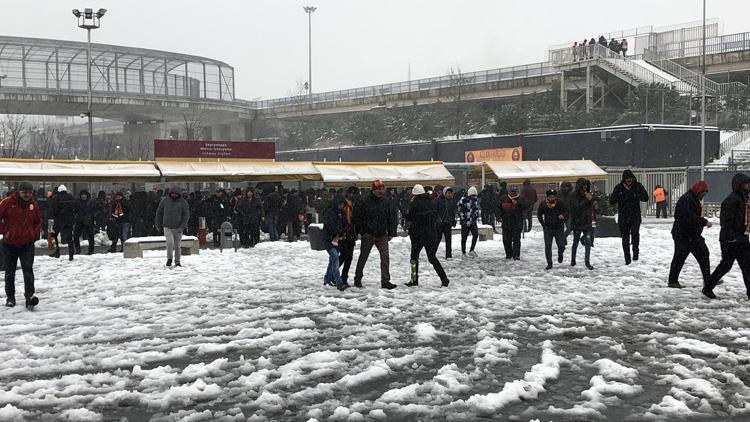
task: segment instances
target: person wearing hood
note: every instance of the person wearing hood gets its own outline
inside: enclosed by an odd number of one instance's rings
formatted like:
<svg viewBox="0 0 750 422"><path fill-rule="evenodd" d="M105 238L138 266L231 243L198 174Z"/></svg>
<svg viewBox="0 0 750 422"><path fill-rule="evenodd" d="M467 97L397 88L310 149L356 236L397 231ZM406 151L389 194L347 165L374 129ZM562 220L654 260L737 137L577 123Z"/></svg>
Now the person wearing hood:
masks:
<svg viewBox="0 0 750 422"><path fill-rule="evenodd" d="M704 286L702 293L712 299L716 297L713 290L716 285L721 284L721 279L732 267L735 259L740 267L748 298L750 300L750 243L749 239L750 229L750 177L744 174L736 174L732 180L732 191L724 200L721 205L720 223L721 227L719 238L722 259L710 277L710 285Z"/></svg>
<svg viewBox="0 0 750 422"><path fill-rule="evenodd" d="M461 247L463 257L466 257L466 242L470 232L472 235L472 241L469 256L473 258L477 257L475 250L478 238L478 231L477 222L480 216L480 208L477 196L477 191L476 187L472 186L465 195L460 198L457 206L461 228Z"/></svg>
<svg viewBox="0 0 750 422"><path fill-rule="evenodd" d="M526 223L527 210L531 207L528 199L519 193L517 187L511 187L505 197L501 198L499 206L499 212L502 222L503 245L507 259L520 260L521 234Z"/></svg>
<svg viewBox="0 0 750 422"><path fill-rule="evenodd" d="M343 210L344 218L344 236L339 242L339 265L342 266L341 273L341 277L344 284L348 286L348 276L352 261L356 242L356 234L354 216L355 202L355 196L358 192L357 186L350 186L346 191Z"/></svg>
<svg viewBox="0 0 750 422"><path fill-rule="evenodd" d="M190 214L189 203L182 197L179 188L171 188L168 195L161 200L156 211L155 226L158 231L163 231L166 241L167 257L166 266L171 267L174 258L175 267L181 266L181 239L184 231L188 224Z"/></svg>
<svg viewBox="0 0 750 422"><path fill-rule="evenodd" d="M573 243L571 253L571 266L575 266L577 250L579 242L585 247L585 265L588 270L594 269L590 262L590 253L593 246L594 240L595 204L591 188L591 184L589 180L583 178L579 178L576 183L576 188L570 199L570 205L571 225L573 232Z"/></svg>
<svg viewBox="0 0 750 422"><path fill-rule="evenodd" d="M411 243L411 253L410 257L411 271L411 281L405 285L411 287L418 286L419 256L423 247L427 254L428 260L433 266L441 281L442 287L446 287L450 284L446 274L436 255L440 239L438 231L439 221L437 210L430 197L422 185L416 184L412 190L413 199L405 218L410 222L409 235Z"/></svg>
<svg viewBox="0 0 750 422"><path fill-rule="evenodd" d="M530 232L532 228L533 216L533 209L538 200L538 196L536 190L532 184L530 179L526 179L523 183L522 189L520 193L523 198L525 198L527 205L523 213L523 232ZM520 240L519 245L520 247Z"/></svg>
<svg viewBox="0 0 750 422"><path fill-rule="evenodd" d="M552 257L552 241L555 240L557 246L558 256L558 263L562 263L565 246L565 223L568 219L568 211L564 203L557 198L557 191L553 189L546 191L546 200L541 203L537 211L537 217L543 229L545 246L545 256L547 263L546 270L550 270L553 266Z"/></svg>
<svg viewBox="0 0 750 422"><path fill-rule="evenodd" d="M708 191L708 184L701 179L693 185L691 189L680 197L675 207L673 228L671 232L674 242L674 255L671 263L667 287L680 288L684 287L679 283L679 276L688 255L692 254L698 262L703 279L704 288L711 285L711 278L709 252L702 234L703 228L709 228L713 226L703 215L703 208L702 201Z"/></svg>
<svg viewBox="0 0 750 422"><path fill-rule="evenodd" d="M642 220L641 213L640 202L648 202L648 193L642 184L636 180L635 176L632 171L628 169L623 172L622 181L614 188L609 200L612 205L617 204L618 208L618 224L622 240L622 245L624 256L625 264L628 265L633 261L638 261L639 257L639 231ZM632 256L629 248L632 243Z"/></svg>
<svg viewBox="0 0 750 422"><path fill-rule="evenodd" d="M53 230L56 234L55 239L55 252L49 256L59 258L60 254L60 250L57 235L60 235L60 241L68 246L68 250L69 260L72 262L75 250L72 239L72 234L74 226L74 222L76 202L75 198L68 192L65 185L59 185L57 192L52 199L51 205L54 223Z"/></svg>
<svg viewBox="0 0 750 422"><path fill-rule="evenodd" d="M333 198L329 208L325 210L323 231L325 235L326 250L329 256L329 261L324 280L324 285L334 285L341 291L345 290L350 286L344 282L339 271L339 246L345 234L345 217L344 212L345 200L340 195L336 194Z"/></svg>
<svg viewBox="0 0 750 422"><path fill-rule="evenodd" d="M112 254L117 251L117 242L120 241L122 249L126 240L129 238L130 228L130 204L121 192L117 192L114 196L110 209L110 220L109 224L112 228L113 239L109 250Z"/></svg>
<svg viewBox="0 0 750 422"><path fill-rule="evenodd" d="M41 216L38 203L33 197L33 186L30 182L24 181L19 184L18 190L0 202L0 234L4 235L1 245L3 252L5 269L4 273L6 300L6 306L11 307L15 306L15 275L19 259L24 279L24 294L27 307L32 307L39 301L34 295L35 291L33 267L34 259L34 242L39 239L41 227Z"/></svg>
<svg viewBox="0 0 750 422"><path fill-rule="evenodd" d="M95 224L96 206L88 191L84 189L80 191L78 200L75 206L75 210L73 242L72 246L77 254L81 254L80 238L83 237L88 241L88 248L87 255L93 254L95 244L94 240Z"/></svg>
<svg viewBox="0 0 750 422"><path fill-rule="evenodd" d="M362 280L364 276L364 268L373 246L377 248L380 255L381 275L381 289L393 289L398 286L390 282L389 261L389 240L396 236L397 220L397 215L390 200L386 195L386 189L384 183L378 179L372 182L370 194L363 200L358 203L354 210L355 229L362 237L360 253L356 267L354 283L355 287L362 288Z"/></svg>
<svg viewBox="0 0 750 422"><path fill-rule="evenodd" d="M443 237L445 238L445 252L446 260L452 259L452 230L456 223L456 202L454 201L453 190L451 187L445 187L441 195L436 198L434 202L437 212L439 220L438 237L438 244Z"/></svg>

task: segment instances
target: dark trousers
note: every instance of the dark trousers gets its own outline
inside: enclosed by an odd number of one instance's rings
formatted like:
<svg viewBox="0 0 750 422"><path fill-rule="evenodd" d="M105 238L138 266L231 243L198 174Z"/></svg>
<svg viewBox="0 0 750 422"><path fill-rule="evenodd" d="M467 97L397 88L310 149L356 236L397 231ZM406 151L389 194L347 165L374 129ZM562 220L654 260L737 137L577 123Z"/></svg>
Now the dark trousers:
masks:
<svg viewBox="0 0 750 422"><path fill-rule="evenodd" d="M377 237L367 234L362 236L361 248L355 272L355 283L361 283L364 268L370 253L373 246L377 248L380 256L381 276L381 285L387 284L390 280L389 267L389 240L387 235Z"/></svg>
<svg viewBox="0 0 750 422"><path fill-rule="evenodd" d="M472 241L470 251L474 251L478 238L478 228L476 223L470 226L466 226L462 225L461 228L461 245L462 253L466 255L466 242L470 232L472 236Z"/></svg>
<svg viewBox="0 0 750 422"><path fill-rule="evenodd" d="M75 253L80 253L81 249L80 244L80 238L83 237L88 241L88 253L93 254L95 245L94 238L94 230L93 226L89 225L77 225L74 231L73 238L73 245L69 245L69 250L75 249Z"/></svg>
<svg viewBox="0 0 750 422"><path fill-rule="evenodd" d="M411 253L410 257L411 265L411 282L418 283L418 266L420 252L424 248L426 252L428 260L432 265L439 277L444 284L447 280L447 276L441 264L436 256L437 246L437 239L425 239L420 236L410 236L411 244Z"/></svg>
<svg viewBox="0 0 750 422"><path fill-rule="evenodd" d="M507 228L503 227L502 229L503 245L505 250L506 258L520 259L521 241L521 236L522 228Z"/></svg>
<svg viewBox="0 0 750 422"><path fill-rule="evenodd" d="M532 227L533 215L533 210L534 209L530 208L524 212L524 231L527 232L531 231Z"/></svg>
<svg viewBox="0 0 750 422"><path fill-rule="evenodd" d="M750 244L746 241L739 241L737 242L721 242L721 251L722 259L711 275L711 285L709 286L712 290L716 284L732 267L735 259L740 267L747 293L750 298Z"/></svg>
<svg viewBox="0 0 750 422"><path fill-rule="evenodd" d="M565 230L564 226L561 226L557 228L545 228L544 231L545 253L546 260L548 265L551 266L552 264L552 244L553 240L556 242L558 254L561 258L564 252L566 243L565 234Z"/></svg>
<svg viewBox="0 0 750 422"><path fill-rule="evenodd" d="M74 246L72 241L72 237L73 227L69 228L57 228L55 232L54 240L55 244L55 250L58 255L59 253L59 243L62 243L68 245L68 253L71 258L74 254ZM59 241L57 240L59 235Z"/></svg>
<svg viewBox="0 0 750 422"><path fill-rule="evenodd" d="M621 236L623 252L626 262L630 262L631 258L630 246L632 245L632 258L637 260L639 256L639 230L641 222L639 221L634 221L630 222L625 221L618 223Z"/></svg>
<svg viewBox="0 0 750 422"><path fill-rule="evenodd" d="M445 253L446 259L452 258L452 226L448 224L444 223L440 227L438 240L438 244L444 237L445 241Z"/></svg>
<svg viewBox="0 0 750 422"><path fill-rule="evenodd" d="M353 258L354 251L356 242L354 235L348 235L340 240L339 247L340 256L339 257L339 265L343 267L341 273L342 280L346 283L348 279L348 275Z"/></svg>
<svg viewBox="0 0 750 422"><path fill-rule="evenodd" d="M702 274L704 285L709 286L711 275L710 268L709 251L706 245L703 236L693 240L687 239L675 239L673 235L674 243L674 254L670 269L669 278L669 284L674 284L678 283L679 275L688 256L692 254L698 263Z"/></svg>
<svg viewBox="0 0 750 422"><path fill-rule="evenodd" d="M480 209L480 214L481 220L483 225L490 225L491 223L491 214L492 214L490 210L485 208Z"/></svg>
<svg viewBox="0 0 750 422"><path fill-rule="evenodd" d="M594 237L593 229L583 230L584 231L574 230L572 235L574 236L571 254L571 262L575 262L576 258L577 250L579 242L585 247L585 263L590 263L590 256L591 248L593 247Z"/></svg>
<svg viewBox="0 0 750 422"><path fill-rule="evenodd" d="M3 242L2 245L4 255L5 275L5 290L7 299L15 299L15 284L16 266L19 258L24 279L24 289L26 298L30 298L35 293L33 268L34 258L34 242L21 246L12 246Z"/></svg>
<svg viewBox="0 0 750 422"><path fill-rule="evenodd" d="M661 202L656 203L656 218L660 218L660 215L663 215L663 218L667 218L667 201L663 201Z"/></svg>

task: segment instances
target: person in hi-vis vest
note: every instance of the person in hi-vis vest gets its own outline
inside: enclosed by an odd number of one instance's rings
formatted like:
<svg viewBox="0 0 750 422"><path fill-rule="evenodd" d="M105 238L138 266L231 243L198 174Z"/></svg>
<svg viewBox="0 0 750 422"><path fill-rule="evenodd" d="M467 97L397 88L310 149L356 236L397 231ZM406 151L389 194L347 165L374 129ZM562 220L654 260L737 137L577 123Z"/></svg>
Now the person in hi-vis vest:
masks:
<svg viewBox="0 0 750 422"><path fill-rule="evenodd" d="M663 214L663 218L667 218L667 191L660 185L656 185L655 189L653 192L653 197L656 204L656 218L659 218Z"/></svg>

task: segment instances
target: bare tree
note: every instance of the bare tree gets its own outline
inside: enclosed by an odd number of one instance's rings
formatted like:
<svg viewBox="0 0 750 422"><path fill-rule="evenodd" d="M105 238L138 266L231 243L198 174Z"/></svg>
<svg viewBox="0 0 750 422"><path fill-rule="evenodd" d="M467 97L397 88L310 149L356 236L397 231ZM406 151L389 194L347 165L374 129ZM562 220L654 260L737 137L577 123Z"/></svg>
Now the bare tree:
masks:
<svg viewBox="0 0 750 422"><path fill-rule="evenodd" d="M102 152L102 159L106 161L107 160L116 160L121 158L120 153L121 148L116 138L110 136L104 135L101 142Z"/></svg>
<svg viewBox="0 0 750 422"><path fill-rule="evenodd" d="M143 136L139 136L136 138L130 138L128 142L128 147L127 151L126 158L131 161L137 161L148 160L152 159L153 153L152 149L153 143L147 141Z"/></svg>
<svg viewBox="0 0 750 422"><path fill-rule="evenodd" d="M472 78L465 76L459 67L455 68L451 68L448 75L451 94L453 97L453 121L452 128L456 135L456 138L459 139L462 132L464 120L464 111L462 101L462 96L465 90L465 87L473 82Z"/></svg>
<svg viewBox="0 0 750 422"><path fill-rule="evenodd" d="M205 110L197 109L192 109L182 114L182 126L186 140L194 140L198 137L204 138L204 132L203 128L205 123L207 113Z"/></svg>
<svg viewBox="0 0 750 422"><path fill-rule="evenodd" d="M52 159L56 156L59 158L61 148L60 139L60 130L52 125L51 121L47 119L37 128L31 133L30 150L31 153L34 158L48 159Z"/></svg>
<svg viewBox="0 0 750 422"><path fill-rule="evenodd" d="M3 158L16 158L20 156L22 149L23 142L28 133L28 128L26 124L26 115L5 114L2 120L0 120L0 153Z"/></svg>

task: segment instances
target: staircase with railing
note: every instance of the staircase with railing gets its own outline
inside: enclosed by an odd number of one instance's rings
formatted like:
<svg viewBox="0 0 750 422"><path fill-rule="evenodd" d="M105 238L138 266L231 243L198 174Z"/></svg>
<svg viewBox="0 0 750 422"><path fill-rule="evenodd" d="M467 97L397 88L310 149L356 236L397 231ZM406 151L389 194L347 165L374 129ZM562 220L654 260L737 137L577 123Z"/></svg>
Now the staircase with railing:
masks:
<svg viewBox="0 0 750 422"><path fill-rule="evenodd" d="M721 143L720 147L719 156L723 157L730 153L737 147L741 144L749 140L750 140L750 129L746 128L736 132L730 137Z"/></svg>

